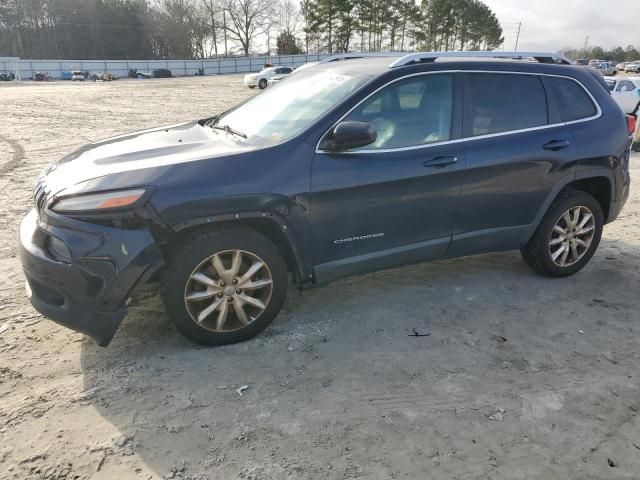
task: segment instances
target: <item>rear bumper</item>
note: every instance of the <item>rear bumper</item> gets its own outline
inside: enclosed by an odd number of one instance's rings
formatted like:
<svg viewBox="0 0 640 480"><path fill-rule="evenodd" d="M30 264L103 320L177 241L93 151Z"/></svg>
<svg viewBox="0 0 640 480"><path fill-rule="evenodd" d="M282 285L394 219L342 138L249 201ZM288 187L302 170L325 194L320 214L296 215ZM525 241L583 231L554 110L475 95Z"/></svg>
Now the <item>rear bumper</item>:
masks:
<svg viewBox="0 0 640 480"><path fill-rule="evenodd" d="M126 314L125 301L136 287L144 283L150 275L163 265L162 257L151 234L146 230L123 230L90 224L58 216L54 219L44 214L39 220L36 211L32 209L23 220L20 230L20 257L27 282L27 292L31 303L36 310L57 323L91 337L101 346L108 345ZM66 245L69 256L63 256L48 244L52 237Z"/></svg>

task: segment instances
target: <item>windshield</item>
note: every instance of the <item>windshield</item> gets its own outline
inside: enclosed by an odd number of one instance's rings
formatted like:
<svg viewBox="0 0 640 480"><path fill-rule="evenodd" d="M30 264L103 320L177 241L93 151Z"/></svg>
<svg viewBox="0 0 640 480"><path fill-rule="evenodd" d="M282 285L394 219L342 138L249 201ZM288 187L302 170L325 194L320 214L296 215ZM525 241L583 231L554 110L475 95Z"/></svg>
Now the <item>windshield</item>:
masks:
<svg viewBox="0 0 640 480"><path fill-rule="evenodd" d="M340 102L367 82L371 77L363 75L353 75L339 74L329 71L321 71L307 70L288 77L286 82L278 83L227 113L217 119L216 124L230 128L244 134L249 142L264 145L271 145L290 139L312 124Z"/></svg>

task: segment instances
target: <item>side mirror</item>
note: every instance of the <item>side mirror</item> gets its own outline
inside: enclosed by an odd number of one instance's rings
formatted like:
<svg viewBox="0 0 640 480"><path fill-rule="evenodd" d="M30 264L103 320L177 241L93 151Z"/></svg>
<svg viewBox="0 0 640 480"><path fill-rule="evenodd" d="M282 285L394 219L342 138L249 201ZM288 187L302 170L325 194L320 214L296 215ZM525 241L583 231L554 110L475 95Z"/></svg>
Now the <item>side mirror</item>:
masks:
<svg viewBox="0 0 640 480"><path fill-rule="evenodd" d="M365 146L374 142L377 137L377 132L375 126L369 122L350 121L346 121L338 124L333 131L321 144L321 149L331 151L340 151Z"/></svg>

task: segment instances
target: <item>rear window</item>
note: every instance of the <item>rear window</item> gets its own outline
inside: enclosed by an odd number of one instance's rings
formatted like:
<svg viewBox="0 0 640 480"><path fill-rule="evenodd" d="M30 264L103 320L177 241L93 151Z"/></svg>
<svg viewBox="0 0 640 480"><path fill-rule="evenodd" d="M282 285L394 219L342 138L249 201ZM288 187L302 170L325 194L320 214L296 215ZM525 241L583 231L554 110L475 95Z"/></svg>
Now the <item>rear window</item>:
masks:
<svg viewBox="0 0 640 480"><path fill-rule="evenodd" d="M484 135L544 126L548 124L547 100L545 91L539 77L532 75L472 73L468 75L468 91L470 107L470 115L466 119L465 128L467 137Z"/></svg>
<svg viewBox="0 0 640 480"><path fill-rule="evenodd" d="M628 80L621 80L618 85L616 89L617 92L631 92L636 89L636 87L633 82L632 82Z"/></svg>
<svg viewBox="0 0 640 480"><path fill-rule="evenodd" d="M549 82L554 91L563 121L568 122L592 117L597 114L597 109L592 100L583 87L575 81L569 79L553 77L549 77Z"/></svg>

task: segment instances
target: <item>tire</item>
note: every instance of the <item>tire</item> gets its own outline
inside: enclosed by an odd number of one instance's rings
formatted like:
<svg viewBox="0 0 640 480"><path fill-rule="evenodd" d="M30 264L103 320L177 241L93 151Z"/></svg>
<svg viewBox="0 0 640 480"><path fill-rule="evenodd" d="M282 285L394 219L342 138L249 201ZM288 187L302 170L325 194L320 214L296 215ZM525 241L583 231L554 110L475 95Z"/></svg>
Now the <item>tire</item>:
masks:
<svg viewBox="0 0 640 480"><path fill-rule="evenodd" d="M267 80L265 79L260 79L259 83L258 84L259 89L265 89L267 86Z"/></svg>
<svg viewBox="0 0 640 480"><path fill-rule="evenodd" d="M253 86L249 86L250 89L254 89L257 87Z"/></svg>
<svg viewBox="0 0 640 480"><path fill-rule="evenodd" d="M585 192L573 190L569 190L561 193L548 210L533 236L521 250L521 254L526 263L540 274L553 277L564 277L574 274L583 268L589 261L598 247L602 234L604 219L602 208L597 199ZM569 211L569 219L574 218L578 207L580 207L577 229L584 218L591 214L591 218L579 232L594 227L587 232L580 235L574 235L571 231L572 227L566 220L566 215ZM566 246L569 255L564 255L564 250L555 261L552 257L552 249L555 253ZM555 230L556 225L570 234L566 236ZM571 241L574 237L589 246L585 247ZM558 265L562 262L563 256L566 260L564 265ZM552 242L561 242L553 245Z"/></svg>
<svg viewBox="0 0 640 480"><path fill-rule="evenodd" d="M226 345L246 340L260 333L276 318L286 298L288 275L286 264L278 248L264 236L252 229L240 226L228 226L197 233L182 243L173 254L165 275L163 297L171 321L184 336L197 343L209 346ZM225 278L218 276L212 257L217 254L222 263ZM242 280L243 276L261 261L264 265L246 280ZM232 273L234 266L235 252L240 252L236 274ZM227 285L223 279L234 278L233 285ZM199 274L205 274L206 285L201 283ZM254 305L256 298L264 308ZM221 328L218 323L225 311ZM248 296L255 299L250 302L245 302ZM237 302L244 314L240 315ZM227 292L234 289L235 293Z"/></svg>

